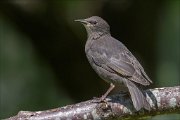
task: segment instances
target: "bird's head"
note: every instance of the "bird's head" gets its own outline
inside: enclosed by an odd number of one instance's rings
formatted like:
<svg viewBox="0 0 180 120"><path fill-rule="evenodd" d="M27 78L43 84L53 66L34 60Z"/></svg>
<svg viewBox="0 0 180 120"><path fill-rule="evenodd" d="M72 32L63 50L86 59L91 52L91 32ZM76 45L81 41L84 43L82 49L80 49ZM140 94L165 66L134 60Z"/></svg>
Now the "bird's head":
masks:
<svg viewBox="0 0 180 120"><path fill-rule="evenodd" d="M90 35L91 34L99 32L98 33L106 34L110 34L110 27L107 22L100 17L96 16L94 16L84 19L79 19L74 21L80 22L84 25L86 29L88 34Z"/></svg>

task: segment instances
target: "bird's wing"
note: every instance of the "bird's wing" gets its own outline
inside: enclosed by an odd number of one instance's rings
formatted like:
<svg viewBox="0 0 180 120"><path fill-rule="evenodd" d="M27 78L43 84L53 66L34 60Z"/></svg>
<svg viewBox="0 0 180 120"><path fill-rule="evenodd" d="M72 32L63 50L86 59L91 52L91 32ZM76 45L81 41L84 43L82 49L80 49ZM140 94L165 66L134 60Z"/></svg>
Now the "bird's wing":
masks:
<svg viewBox="0 0 180 120"><path fill-rule="evenodd" d="M130 60L127 59L127 61L123 58L123 60L121 56L121 58L116 58L112 56L108 62L106 64L109 68L113 70L120 75L126 77L132 77L133 73L134 75L135 70L131 63L130 62L126 62Z"/></svg>
<svg viewBox="0 0 180 120"><path fill-rule="evenodd" d="M142 67L139 63L135 58L134 56L128 56L133 54L129 53L131 52L126 51L124 52L123 52L119 54L119 58L115 58L112 56L108 64L106 65L109 67L114 70L118 73L120 74L118 75L122 75L126 77L128 78L126 79L132 80L134 82L144 85L149 85L150 83L148 82L150 82L146 74L143 74L143 72L145 73Z"/></svg>
<svg viewBox="0 0 180 120"><path fill-rule="evenodd" d="M132 54L131 52L127 52L126 55L130 60L130 62L131 60L134 66L138 71L140 75L144 77L148 82L153 83L146 73L145 73L144 69L138 61Z"/></svg>
<svg viewBox="0 0 180 120"><path fill-rule="evenodd" d="M112 55L108 56L109 52L108 54L107 51L102 52L104 50L100 50L100 49L92 54L91 54L94 61L98 66L102 67L107 70L111 72L113 72L132 81L143 85L149 85L150 80L145 73L142 67L132 54L129 52L128 54L123 52L119 53L118 54L117 52L115 57L112 53ZM99 50L100 52L98 52ZM136 63L137 61L137 65Z"/></svg>

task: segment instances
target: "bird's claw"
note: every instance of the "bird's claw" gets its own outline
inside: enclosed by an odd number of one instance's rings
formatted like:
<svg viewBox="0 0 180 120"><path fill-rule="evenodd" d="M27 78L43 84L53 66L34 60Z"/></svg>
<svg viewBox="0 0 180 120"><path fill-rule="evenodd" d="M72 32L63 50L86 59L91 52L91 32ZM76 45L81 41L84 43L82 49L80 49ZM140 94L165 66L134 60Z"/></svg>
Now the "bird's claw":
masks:
<svg viewBox="0 0 180 120"><path fill-rule="evenodd" d="M99 98L95 97L93 97L93 102L96 103L103 103L101 102L106 103L108 102L106 98L103 96Z"/></svg>

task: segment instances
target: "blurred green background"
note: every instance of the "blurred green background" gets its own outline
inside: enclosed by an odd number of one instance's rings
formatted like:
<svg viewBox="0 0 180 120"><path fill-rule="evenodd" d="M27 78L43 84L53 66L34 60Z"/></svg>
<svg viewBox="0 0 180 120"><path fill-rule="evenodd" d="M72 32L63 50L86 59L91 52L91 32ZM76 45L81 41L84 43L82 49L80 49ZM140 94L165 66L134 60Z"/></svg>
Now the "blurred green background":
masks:
<svg viewBox="0 0 180 120"><path fill-rule="evenodd" d="M18 111L23 110L36 111L49 109L67 105L97 97L102 95L107 89L109 85L99 78L88 63L85 55L84 48L87 36L84 27L78 23L74 22L75 19L86 18L95 15L102 17L111 25L111 34L116 38L123 42L142 64L146 72L154 83L151 87L160 87L180 85L180 11L180 0L93 0L25 0L5 0L0 2L0 119L9 117L15 115ZM168 115L171 120L178 120L179 115ZM155 117L151 120L156 120L163 119L168 117Z"/></svg>

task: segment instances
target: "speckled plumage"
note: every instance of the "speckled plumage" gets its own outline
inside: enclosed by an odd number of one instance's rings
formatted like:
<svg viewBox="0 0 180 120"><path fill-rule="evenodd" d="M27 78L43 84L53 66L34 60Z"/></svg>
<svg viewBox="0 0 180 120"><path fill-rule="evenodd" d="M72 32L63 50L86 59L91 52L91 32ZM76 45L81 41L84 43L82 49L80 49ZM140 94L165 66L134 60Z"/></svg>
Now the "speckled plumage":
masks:
<svg viewBox="0 0 180 120"><path fill-rule="evenodd" d="M146 108L144 109L150 110L150 106L146 100L143 94L136 84L138 84L144 86L148 85L152 82L145 72L143 68L137 60L132 54L122 43L111 36L110 32L110 28L107 22L105 21L101 18L97 16L93 16L91 17L86 19L80 20L76 20L82 22L86 29L88 34L88 38L86 43L85 50L88 60L91 65L96 72L101 78L110 83L114 85L125 85L128 89L130 93L134 106L136 110L140 110L142 108Z"/></svg>

